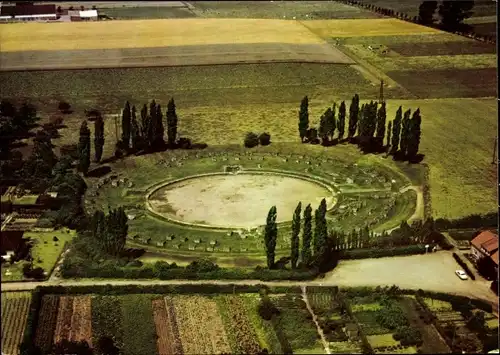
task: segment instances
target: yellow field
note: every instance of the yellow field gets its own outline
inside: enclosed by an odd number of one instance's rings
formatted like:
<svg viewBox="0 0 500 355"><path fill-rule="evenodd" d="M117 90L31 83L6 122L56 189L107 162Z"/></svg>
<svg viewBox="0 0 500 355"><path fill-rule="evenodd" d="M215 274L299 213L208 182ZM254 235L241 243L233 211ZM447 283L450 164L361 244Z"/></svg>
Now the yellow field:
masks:
<svg viewBox="0 0 500 355"><path fill-rule="evenodd" d="M302 24L316 34L323 38L337 37L376 36L409 35L436 34L441 31L408 22L395 19L342 19L340 20L321 20L301 21Z"/></svg>
<svg viewBox="0 0 500 355"><path fill-rule="evenodd" d="M143 20L61 23L19 23L2 26L2 31L0 37L1 52L49 50L96 49L136 48L213 44L270 43L311 44L325 43L296 21L278 20L246 19L170 19L168 20Z"/></svg>

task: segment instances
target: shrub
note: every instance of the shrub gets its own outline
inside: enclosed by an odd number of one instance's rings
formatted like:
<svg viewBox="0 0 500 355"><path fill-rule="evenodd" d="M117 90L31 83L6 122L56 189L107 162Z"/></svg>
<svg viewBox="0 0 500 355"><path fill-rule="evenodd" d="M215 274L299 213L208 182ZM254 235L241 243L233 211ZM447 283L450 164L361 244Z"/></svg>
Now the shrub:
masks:
<svg viewBox="0 0 500 355"><path fill-rule="evenodd" d="M398 305L390 301L382 301L384 307L377 312L376 317L377 322L384 327L393 330L400 327L406 326L408 325L408 321L404 312Z"/></svg>
<svg viewBox="0 0 500 355"><path fill-rule="evenodd" d="M265 146L269 145L271 142L271 135L269 133L265 132L259 136L259 139L260 145Z"/></svg>
<svg viewBox="0 0 500 355"><path fill-rule="evenodd" d="M247 148L252 148L258 145L259 143L259 138L256 134L252 132L248 132L245 137L244 142L244 146Z"/></svg>
<svg viewBox="0 0 500 355"><path fill-rule="evenodd" d="M200 259L202 260L192 262L186 267L186 271L191 272L197 273L204 272L208 272L217 271L219 268L219 266L211 261L207 259Z"/></svg>
<svg viewBox="0 0 500 355"><path fill-rule="evenodd" d="M54 235L53 240L55 242L59 241L59 240L56 235L55 237Z"/></svg>
<svg viewBox="0 0 500 355"><path fill-rule="evenodd" d="M460 258L461 257L454 252L453 251L453 256L454 258L457 262L463 269L472 280L475 280L475 276L469 268L467 264Z"/></svg>
<svg viewBox="0 0 500 355"><path fill-rule="evenodd" d="M419 346L423 343L422 336L419 330L408 326L404 326L396 329L396 331L393 336L394 340L402 342L400 344L406 346L415 345Z"/></svg>
<svg viewBox="0 0 500 355"><path fill-rule="evenodd" d="M192 144L190 139L189 138L181 137L177 142L177 146L181 149L190 149L192 148Z"/></svg>
<svg viewBox="0 0 500 355"><path fill-rule="evenodd" d="M63 113L68 114L72 112L71 109L71 105L69 103L62 101L61 101L58 106L58 109Z"/></svg>
<svg viewBox="0 0 500 355"><path fill-rule="evenodd" d="M261 317L265 320L271 320L274 315L278 315L279 311L269 298L267 295L264 295L258 306L258 312Z"/></svg>

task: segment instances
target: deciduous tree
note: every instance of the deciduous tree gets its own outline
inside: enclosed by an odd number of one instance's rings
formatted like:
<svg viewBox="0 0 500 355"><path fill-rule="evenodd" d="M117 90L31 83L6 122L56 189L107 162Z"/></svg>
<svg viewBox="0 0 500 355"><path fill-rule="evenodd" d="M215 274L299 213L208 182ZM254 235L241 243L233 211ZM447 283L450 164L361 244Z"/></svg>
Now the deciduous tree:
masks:
<svg viewBox="0 0 500 355"><path fill-rule="evenodd" d="M423 25L429 25L433 24L434 20L433 17L435 12L437 8L438 2L436 1L423 1L420 5L419 7L418 22L419 23Z"/></svg>
<svg viewBox="0 0 500 355"><path fill-rule="evenodd" d="M473 12L471 11L474 6L474 1L442 1L439 7L438 12L441 19L440 22L443 28L449 31L455 31L459 29L462 24L464 19L471 17Z"/></svg>

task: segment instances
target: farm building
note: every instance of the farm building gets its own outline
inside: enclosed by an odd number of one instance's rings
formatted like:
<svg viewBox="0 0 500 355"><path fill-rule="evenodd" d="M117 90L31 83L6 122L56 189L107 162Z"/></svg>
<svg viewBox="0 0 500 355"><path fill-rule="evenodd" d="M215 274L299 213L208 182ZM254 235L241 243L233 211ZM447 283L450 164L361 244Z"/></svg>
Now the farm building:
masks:
<svg viewBox="0 0 500 355"><path fill-rule="evenodd" d="M52 20L57 20L56 5L52 4L21 4L17 3L16 5L0 5L0 21L29 21Z"/></svg>
<svg viewBox="0 0 500 355"><path fill-rule="evenodd" d="M484 257L490 258L496 266L496 272L498 272L499 255L498 246L498 234L494 233L490 231L483 231L476 236L471 242L471 252L474 258L478 260Z"/></svg>
<svg viewBox="0 0 500 355"><path fill-rule="evenodd" d="M0 255L3 260L8 261L15 255L17 259L23 259L27 256L29 249L28 239L23 238L24 231L8 231L2 230L1 234Z"/></svg>
<svg viewBox="0 0 500 355"><path fill-rule="evenodd" d="M72 22L81 21L96 21L98 18L98 14L97 10L86 10L78 11L74 10L70 10L69 9L68 14L69 17Z"/></svg>

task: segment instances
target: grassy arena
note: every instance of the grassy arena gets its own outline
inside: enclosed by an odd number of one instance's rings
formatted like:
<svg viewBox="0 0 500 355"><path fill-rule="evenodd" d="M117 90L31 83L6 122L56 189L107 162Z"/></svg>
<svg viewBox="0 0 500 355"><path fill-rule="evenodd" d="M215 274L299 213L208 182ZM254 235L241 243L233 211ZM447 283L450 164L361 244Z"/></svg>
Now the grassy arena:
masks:
<svg viewBox="0 0 500 355"><path fill-rule="evenodd" d="M49 24L45 23L27 23L12 24L2 27L1 46L2 52L41 50L104 49L162 47L170 46L216 44L230 43L234 44L247 43L280 43L303 44L320 44L324 42L296 21L278 20L228 19L172 19L170 20L154 20L106 21L94 23L89 22Z"/></svg>

